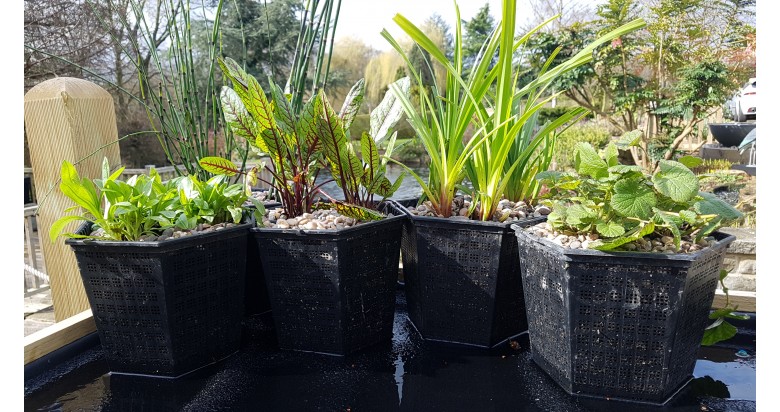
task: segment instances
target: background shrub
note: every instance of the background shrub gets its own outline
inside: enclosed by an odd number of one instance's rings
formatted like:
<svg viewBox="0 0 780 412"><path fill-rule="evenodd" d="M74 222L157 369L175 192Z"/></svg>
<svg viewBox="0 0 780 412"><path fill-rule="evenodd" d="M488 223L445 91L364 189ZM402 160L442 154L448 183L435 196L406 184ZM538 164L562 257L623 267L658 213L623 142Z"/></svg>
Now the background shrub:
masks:
<svg viewBox="0 0 780 412"><path fill-rule="evenodd" d="M585 122L573 125L556 137L555 151L553 161L553 169L562 171L574 169L574 146L579 142L585 142L589 143L598 149L604 148L611 138L610 130L593 122Z"/></svg>

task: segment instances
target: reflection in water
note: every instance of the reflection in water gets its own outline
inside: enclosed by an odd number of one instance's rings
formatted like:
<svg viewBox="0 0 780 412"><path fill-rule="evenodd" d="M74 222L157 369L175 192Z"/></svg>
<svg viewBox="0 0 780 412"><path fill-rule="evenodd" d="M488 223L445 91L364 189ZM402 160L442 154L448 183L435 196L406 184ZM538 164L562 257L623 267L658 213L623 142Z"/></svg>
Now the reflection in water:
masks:
<svg viewBox="0 0 780 412"><path fill-rule="evenodd" d="M393 194L392 199L404 199L417 198L422 194L422 190L416 179L410 175L399 165L388 163L386 175L391 182L394 182L402 172L406 172L400 188ZM335 181L332 181L323 185L322 190L331 196L337 199L343 200L344 196L342 191ZM419 166L410 168L419 175L422 180L427 182L429 171L428 166ZM328 170L322 170L315 183L320 184L329 180L332 180L332 176Z"/></svg>
<svg viewBox="0 0 780 412"><path fill-rule="evenodd" d="M404 294L401 290L397 295L393 340L346 357L338 357L278 350L272 317L268 314L245 318L243 347L240 352L220 363L175 381L107 374L105 362L98 358L25 397L25 410L55 410L212 411L309 411L313 410L356 411L503 411L507 410L587 412L660 411L658 407L645 407L622 402L571 397L531 361L527 334L490 351L423 341L407 318ZM736 357L737 348L702 348L696 367L695 378L664 410L679 412L710 410L755 410L755 355L748 359ZM746 350L753 354L755 347Z"/></svg>

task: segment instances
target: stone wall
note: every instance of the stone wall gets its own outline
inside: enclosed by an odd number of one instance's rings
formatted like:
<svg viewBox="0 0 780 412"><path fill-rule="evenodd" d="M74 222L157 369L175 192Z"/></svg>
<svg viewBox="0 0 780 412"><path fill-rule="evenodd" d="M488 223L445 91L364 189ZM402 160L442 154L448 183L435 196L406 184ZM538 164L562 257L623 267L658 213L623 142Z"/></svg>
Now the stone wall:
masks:
<svg viewBox="0 0 780 412"><path fill-rule="evenodd" d="M728 247L726 255L724 259L724 267L729 273L724 282L730 291L741 291L756 292L756 238L754 229L736 228L722 228L721 232L731 234L738 238Z"/></svg>

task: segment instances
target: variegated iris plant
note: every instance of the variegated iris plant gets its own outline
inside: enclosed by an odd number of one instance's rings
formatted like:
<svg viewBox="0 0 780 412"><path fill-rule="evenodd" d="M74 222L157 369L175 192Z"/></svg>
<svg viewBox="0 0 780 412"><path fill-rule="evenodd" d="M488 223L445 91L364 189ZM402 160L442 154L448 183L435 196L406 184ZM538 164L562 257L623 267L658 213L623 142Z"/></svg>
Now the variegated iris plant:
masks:
<svg viewBox="0 0 780 412"><path fill-rule="evenodd" d="M383 101L371 114L371 132L363 133L360 139L362 158L358 157L349 137L349 128L358 113L363 98L364 84L362 79L352 88L340 112L335 112L324 93L317 93L303 106L299 115L294 111L290 102L293 97L284 94L280 88L270 80L271 96L270 101L255 78L247 73L232 59L227 58L219 62L224 74L231 82L233 87L222 87L221 99L228 126L234 134L244 138L259 151L269 156L273 167L264 166L273 177L272 181L262 181L275 188L289 217L295 217L311 211L320 195L327 197L340 213L360 220L379 219L383 216L372 209L375 194L387 198L399 187L402 176L393 184L385 177L386 161L381 159L377 145L389 135L391 130L400 118L402 111L394 96L388 93ZM213 173L231 176L241 172L230 160L217 157L207 157L198 161L203 168ZM335 180L344 192L344 202L337 201L321 189L323 185ZM328 166L334 179L317 184L316 179L321 170ZM409 89L409 81L407 77L396 82L398 89ZM396 134L389 137L387 156L392 152ZM250 182L257 179L256 173L249 172L247 177Z"/></svg>
<svg viewBox="0 0 780 412"><path fill-rule="evenodd" d="M446 69L446 86L432 85L432 96L422 93L419 109L408 99L399 96L409 120L431 159L429 180L427 184L414 175L423 187L424 194L432 203L438 214L447 217L451 214L451 203L457 189L468 176L478 209L472 211L474 217L483 220L491 220L499 201L508 194L527 199L536 196L539 187L533 176L538 172L548 168L551 156L553 130L584 115L584 109L574 108L534 133L532 121L535 113L556 95L547 93L549 87L558 77L591 60L594 49L604 43L645 25L641 18L633 21L599 38L567 61L549 69L557 51L552 55L538 77L518 90L519 67L514 61L515 52L536 32L557 17L553 17L519 38L515 38L516 0L504 0L501 19L492 36L487 40L470 70L464 67L460 15L456 4L455 46L452 60L420 29L403 16L397 14L393 19L415 43ZM387 31L381 33L405 59L410 68L414 69L403 49ZM475 125L472 137L467 136L468 125Z"/></svg>

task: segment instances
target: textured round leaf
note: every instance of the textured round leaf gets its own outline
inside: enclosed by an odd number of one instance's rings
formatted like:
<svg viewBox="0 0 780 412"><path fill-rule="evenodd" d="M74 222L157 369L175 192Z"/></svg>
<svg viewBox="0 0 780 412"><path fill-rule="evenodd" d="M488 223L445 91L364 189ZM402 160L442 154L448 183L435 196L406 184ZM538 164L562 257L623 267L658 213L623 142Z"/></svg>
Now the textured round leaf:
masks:
<svg viewBox="0 0 780 412"><path fill-rule="evenodd" d="M580 174L587 175L595 179L604 178L608 176L608 165L599 155L593 147L589 143L581 142L575 146L575 161L577 172Z"/></svg>
<svg viewBox="0 0 780 412"><path fill-rule="evenodd" d="M697 195L699 187L699 183L694 173L683 164L674 161L662 160L659 164L660 168L659 172L652 176L652 180L655 187L660 193L670 198L676 202L687 202Z"/></svg>
<svg viewBox="0 0 780 412"><path fill-rule="evenodd" d="M604 223L600 223L596 225L596 229L599 233L601 235L608 238L613 237L617 237L622 235L626 232L622 225L612 222L606 222Z"/></svg>
<svg viewBox="0 0 780 412"><path fill-rule="evenodd" d="M695 204L694 208L699 214L706 215L717 215L727 220L735 220L740 218L744 215L741 212L712 193L703 192L699 194L704 198Z"/></svg>
<svg viewBox="0 0 780 412"><path fill-rule="evenodd" d="M620 215L626 217L636 217L647 221L651 215L652 209L656 204L656 196L652 189L640 179L625 179L617 182L614 187L614 192L609 205Z"/></svg>

